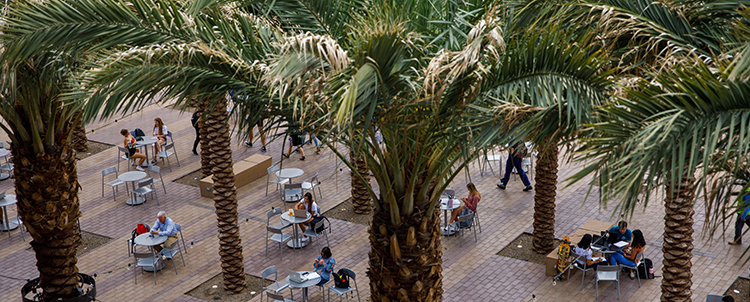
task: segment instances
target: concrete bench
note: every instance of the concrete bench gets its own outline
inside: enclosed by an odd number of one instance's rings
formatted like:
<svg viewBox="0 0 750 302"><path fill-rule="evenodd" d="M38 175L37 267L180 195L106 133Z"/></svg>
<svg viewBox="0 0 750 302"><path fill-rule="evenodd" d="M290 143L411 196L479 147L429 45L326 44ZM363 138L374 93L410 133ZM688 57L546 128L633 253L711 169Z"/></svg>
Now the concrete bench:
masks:
<svg viewBox="0 0 750 302"><path fill-rule="evenodd" d="M598 221L590 220L582 226L572 234L569 236L571 247L571 255L573 255L573 246L577 244L582 238L586 234L598 234L602 231L607 231L612 225L612 223ZM545 274L548 276L552 276L556 275L557 271L555 267L557 263L558 254L558 250L559 246L555 246L555 248L546 256L545 263Z"/></svg>
<svg viewBox="0 0 750 302"><path fill-rule="evenodd" d="M255 154L241 161L234 163L233 168L235 176L235 187L239 188L267 175L267 170L272 164L272 159L271 157L259 154ZM212 190L213 185L212 176L209 176L200 180L200 189L202 197L213 198L214 196Z"/></svg>

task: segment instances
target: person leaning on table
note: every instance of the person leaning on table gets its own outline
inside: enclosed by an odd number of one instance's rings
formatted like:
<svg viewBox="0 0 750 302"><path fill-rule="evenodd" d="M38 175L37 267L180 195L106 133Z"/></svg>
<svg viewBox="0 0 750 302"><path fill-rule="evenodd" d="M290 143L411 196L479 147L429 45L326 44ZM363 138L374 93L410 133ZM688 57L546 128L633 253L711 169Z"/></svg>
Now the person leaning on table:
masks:
<svg viewBox="0 0 750 302"><path fill-rule="evenodd" d="M609 229L609 233L612 234L617 234L618 238L618 241L624 241L628 243L629 244L624 247L629 247L633 239L632 240L633 236L632 231L627 228L627 222L625 221L620 221L617 226L614 226Z"/></svg>
<svg viewBox="0 0 750 302"><path fill-rule="evenodd" d="M582 257L577 260L582 267L585 264L587 268L592 268L597 269L595 268L605 260L600 257L595 260L593 258L593 252L590 247L592 240L592 236L589 234L585 234L582 238L574 248L573 252L577 255Z"/></svg>
<svg viewBox="0 0 750 302"><path fill-rule="evenodd" d="M154 246L157 252L161 252L162 248L169 248L174 242L178 240L177 233L178 231L174 222L172 219L167 217L165 211L160 211L157 215L157 219L150 231L151 234L164 236L168 236L167 240L160 246Z"/></svg>
<svg viewBox="0 0 750 302"><path fill-rule="evenodd" d="M632 232L632 240L630 248L619 252L614 253L610 255L610 265L624 264L628 266L634 267L636 266L635 259L636 255L643 252L645 250L646 244L645 240L641 231L637 229ZM635 279L636 275L634 270L630 269L629 275L630 279Z"/></svg>

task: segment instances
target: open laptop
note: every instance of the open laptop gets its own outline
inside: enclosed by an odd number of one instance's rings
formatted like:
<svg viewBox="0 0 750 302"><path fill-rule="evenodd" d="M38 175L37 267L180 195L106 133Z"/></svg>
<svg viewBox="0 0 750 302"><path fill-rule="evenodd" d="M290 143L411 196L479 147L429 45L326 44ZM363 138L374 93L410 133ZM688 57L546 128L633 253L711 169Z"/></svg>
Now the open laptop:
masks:
<svg viewBox="0 0 750 302"><path fill-rule="evenodd" d="M302 209L293 209L293 216L299 218L307 218L307 215L306 210Z"/></svg>
<svg viewBox="0 0 750 302"><path fill-rule="evenodd" d="M607 241L606 235L599 235L593 234L592 245L593 247L597 247L601 248L604 247Z"/></svg>
<svg viewBox="0 0 750 302"><path fill-rule="evenodd" d="M306 278L307 272L302 272L302 273L292 270L288 270L289 277L290 281L292 281L298 283L302 283L306 281L307 281L307 276Z"/></svg>

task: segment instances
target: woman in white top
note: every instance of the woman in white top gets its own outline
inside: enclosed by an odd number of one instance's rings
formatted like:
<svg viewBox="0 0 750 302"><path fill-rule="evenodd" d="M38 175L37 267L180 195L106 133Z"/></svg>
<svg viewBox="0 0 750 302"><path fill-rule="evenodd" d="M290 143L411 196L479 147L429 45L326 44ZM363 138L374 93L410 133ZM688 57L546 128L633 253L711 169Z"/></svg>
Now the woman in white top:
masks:
<svg viewBox="0 0 750 302"><path fill-rule="evenodd" d="M318 216L320 212L320 207L313 200L312 193L308 192L304 195L304 199L295 205L295 209L301 210L303 209L311 214L311 218L303 223L298 224L302 232L306 231L307 226L313 219L313 218ZM303 236L306 238L308 236Z"/></svg>
<svg viewBox="0 0 750 302"><path fill-rule="evenodd" d="M578 258L578 262L581 267L584 267L584 263L587 268L594 268L604 261L604 258L598 257L594 258L590 246L592 242L592 236L589 234L585 234L576 246L574 247L573 252L580 257Z"/></svg>
<svg viewBox="0 0 750 302"><path fill-rule="evenodd" d="M161 118L158 117L154 119L153 137L154 135L158 139L154 146L154 154L158 154L161 150L161 146L165 145L168 134L168 128L163 122ZM156 164L156 157L151 161L152 164Z"/></svg>

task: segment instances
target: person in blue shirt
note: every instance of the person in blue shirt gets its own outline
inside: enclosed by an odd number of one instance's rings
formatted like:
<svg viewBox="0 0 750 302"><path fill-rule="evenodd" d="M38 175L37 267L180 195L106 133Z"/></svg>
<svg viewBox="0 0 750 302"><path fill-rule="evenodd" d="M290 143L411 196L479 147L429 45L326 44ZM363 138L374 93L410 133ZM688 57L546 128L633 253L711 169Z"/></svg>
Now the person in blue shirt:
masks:
<svg viewBox="0 0 750 302"><path fill-rule="evenodd" d="M321 255L318 256L314 263L315 272L320 275L321 279L318 285L321 286L328 282L330 279L330 274L333 270L335 265L335 260L332 256L331 250L327 247L324 247L321 252Z"/></svg>
<svg viewBox="0 0 750 302"><path fill-rule="evenodd" d="M616 234L618 237L618 241L623 241L628 242L628 245L624 247L626 247L630 245L632 241L633 236L631 231L627 227L627 222L625 221L620 221L617 226L614 226L609 229L609 233L612 234Z"/></svg>
<svg viewBox="0 0 750 302"><path fill-rule="evenodd" d="M161 252L162 248L169 248L172 244L178 240L177 233L178 231L175 224L172 219L167 217L165 211L160 211L157 215L157 219L150 231L151 234L156 235L164 236L168 236L167 240L160 246L154 246L154 248L157 252Z"/></svg>
<svg viewBox="0 0 750 302"><path fill-rule="evenodd" d="M744 225L747 224L750 228L750 219L748 219L748 215L750 211L750 187L744 191L744 196L738 198L737 219L735 225L735 235L732 241L729 241L728 244L733 245L737 245L741 244L742 230Z"/></svg>

